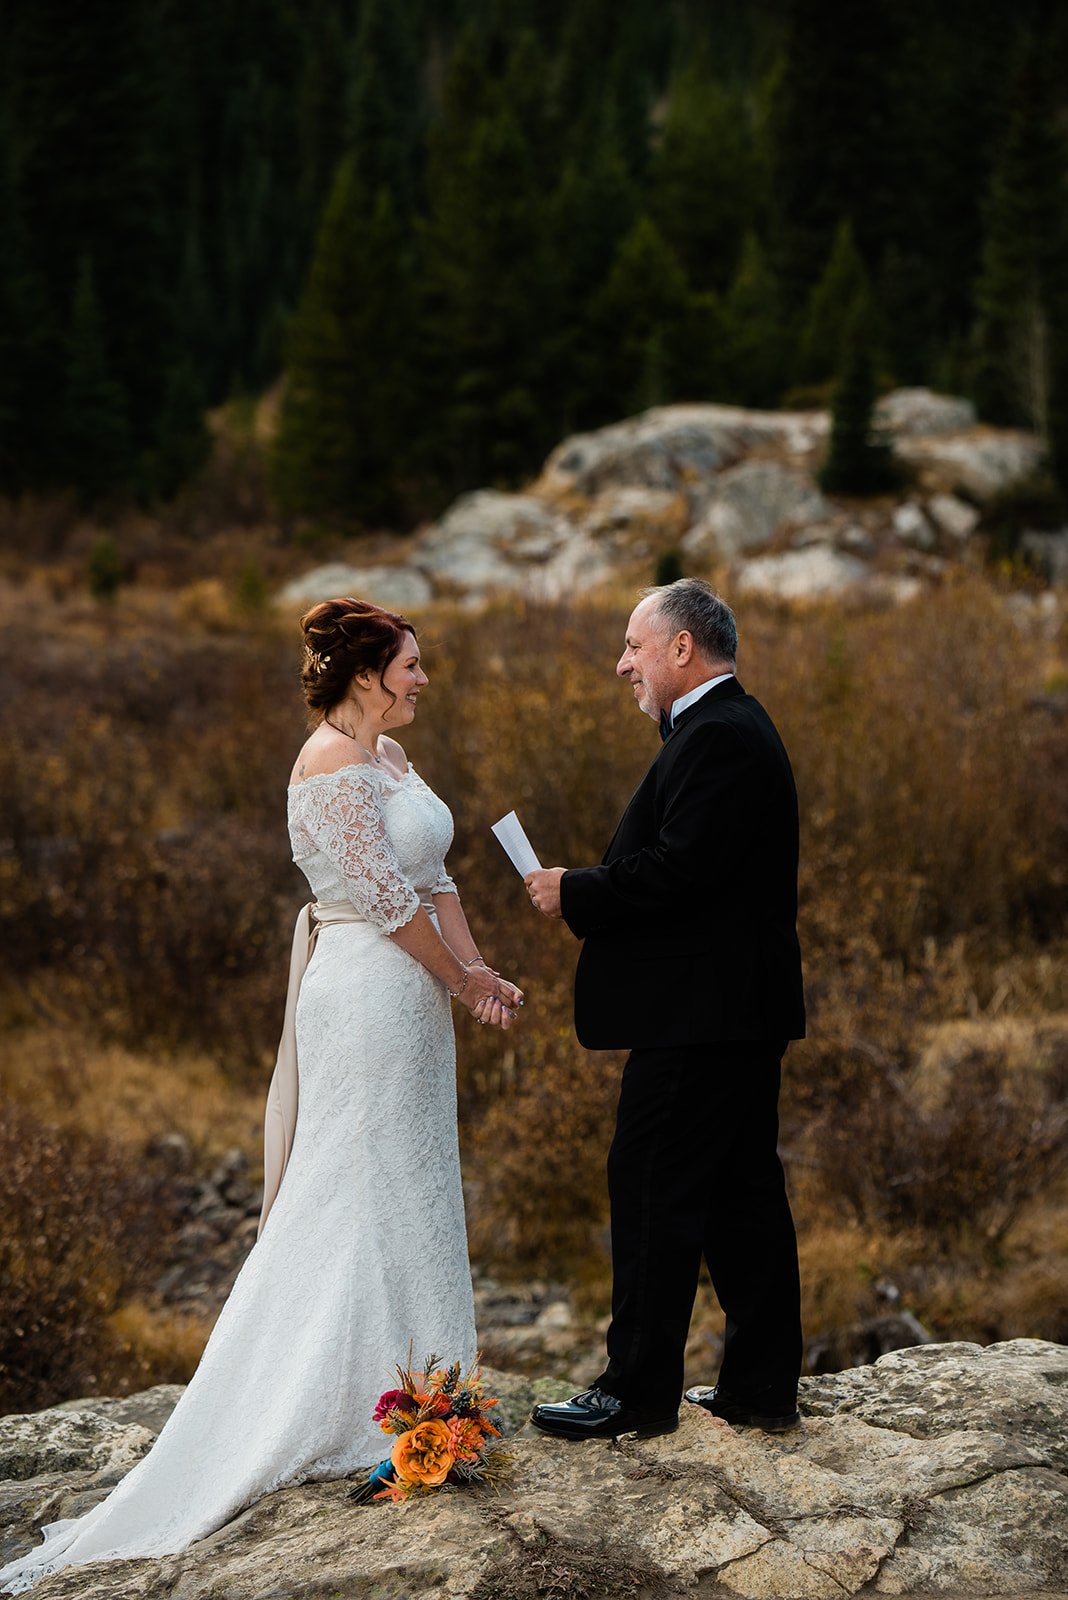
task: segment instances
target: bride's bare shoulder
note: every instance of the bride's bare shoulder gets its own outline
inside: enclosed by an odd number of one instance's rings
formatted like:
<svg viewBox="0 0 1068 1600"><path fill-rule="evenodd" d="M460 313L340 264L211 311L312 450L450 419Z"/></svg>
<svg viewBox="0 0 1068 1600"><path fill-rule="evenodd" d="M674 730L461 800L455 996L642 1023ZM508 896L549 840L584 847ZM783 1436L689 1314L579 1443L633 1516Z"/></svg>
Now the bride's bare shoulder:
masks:
<svg viewBox="0 0 1068 1600"><path fill-rule="evenodd" d="M297 756L290 777L290 787L297 786L312 777L330 774L345 768L371 764L370 758L354 745L352 740L333 730L320 727L313 732Z"/></svg>
<svg viewBox="0 0 1068 1600"><path fill-rule="evenodd" d="M379 740L379 753L396 773L403 774L409 769L409 763L405 751L398 741L387 735L382 735Z"/></svg>

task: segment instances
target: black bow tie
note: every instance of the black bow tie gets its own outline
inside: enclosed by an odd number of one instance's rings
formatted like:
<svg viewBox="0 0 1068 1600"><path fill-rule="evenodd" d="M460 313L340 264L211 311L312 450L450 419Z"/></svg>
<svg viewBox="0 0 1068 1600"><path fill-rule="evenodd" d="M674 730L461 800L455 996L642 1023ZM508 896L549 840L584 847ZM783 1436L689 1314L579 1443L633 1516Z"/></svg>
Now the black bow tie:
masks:
<svg viewBox="0 0 1068 1600"><path fill-rule="evenodd" d="M659 722L661 739L665 742L672 730L672 722L667 712L661 710Z"/></svg>

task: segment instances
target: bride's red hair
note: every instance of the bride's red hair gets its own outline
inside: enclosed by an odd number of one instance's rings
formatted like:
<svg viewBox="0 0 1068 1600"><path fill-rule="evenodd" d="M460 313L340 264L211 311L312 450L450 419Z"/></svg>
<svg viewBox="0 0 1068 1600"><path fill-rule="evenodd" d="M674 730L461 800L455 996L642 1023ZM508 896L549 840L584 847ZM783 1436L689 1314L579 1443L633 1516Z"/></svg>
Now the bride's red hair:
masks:
<svg viewBox="0 0 1068 1600"><path fill-rule="evenodd" d="M415 636L416 630L406 618L363 600L347 597L319 602L301 617L300 624L304 636L305 652L301 673L301 685L308 708L319 717L344 698L354 674L365 670L375 672L380 677L399 649L407 631Z"/></svg>

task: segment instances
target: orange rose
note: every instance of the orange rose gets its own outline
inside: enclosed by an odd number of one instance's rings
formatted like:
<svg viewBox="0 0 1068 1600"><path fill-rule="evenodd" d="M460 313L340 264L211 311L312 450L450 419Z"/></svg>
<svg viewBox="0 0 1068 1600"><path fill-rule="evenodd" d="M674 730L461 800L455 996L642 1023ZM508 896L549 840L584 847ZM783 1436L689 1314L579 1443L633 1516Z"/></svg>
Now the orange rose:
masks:
<svg viewBox="0 0 1068 1600"><path fill-rule="evenodd" d="M444 1482L455 1461L448 1426L439 1420L431 1420L419 1424L398 1438L391 1452L391 1462L399 1477L408 1482L428 1487L436 1487Z"/></svg>

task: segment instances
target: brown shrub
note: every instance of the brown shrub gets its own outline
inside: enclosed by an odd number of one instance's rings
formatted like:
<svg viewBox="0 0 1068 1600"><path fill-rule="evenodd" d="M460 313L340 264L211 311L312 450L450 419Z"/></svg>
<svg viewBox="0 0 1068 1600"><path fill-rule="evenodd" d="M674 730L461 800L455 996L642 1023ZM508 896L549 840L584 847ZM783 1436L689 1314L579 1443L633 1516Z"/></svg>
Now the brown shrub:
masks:
<svg viewBox="0 0 1068 1600"><path fill-rule="evenodd" d="M938 1260L974 1235L1012 1249L1011 1214L1023 1218L1053 1174L1053 1100L1036 1107L1001 1067L960 1068L953 1103L917 1109L910 1077L932 1022L1065 1006L1064 917L1068 871L1068 744L1044 690L1056 680L1064 642L1037 613L1010 609L1007 596L977 581L951 585L904 608L790 611L753 603L741 607L741 680L765 702L781 729L796 769L802 810L801 924L810 1012L810 1037L789 1052L783 1107L784 1141L807 1222L846 1212L876 1237L918 1229ZM0 769L0 926L17 1003L144 1052L156 1041L209 1051L247 1083L263 1082L280 1023L291 920L305 889L287 854L284 784L303 733L297 626L178 615L174 601L133 584L105 621L86 602L60 601L31 649L17 625L0 660L0 728L14 757ZM458 1017L461 1111L475 1253L524 1269L582 1272L604 1224L603 1158L609 1141L618 1061L581 1053L570 1034L570 984L577 947L565 929L536 917L488 825L515 806L545 864L594 863L658 744L613 674L628 601L609 607L501 602L478 614L439 607L417 619L430 686L405 744L421 773L453 807L457 835L449 860L484 955L529 990L519 1028L501 1036Z"/></svg>
<svg viewBox="0 0 1068 1600"><path fill-rule="evenodd" d="M0 1106L0 1411L40 1408L75 1394L100 1393L125 1380L124 1345L108 1322L126 1292L156 1264L173 1218L165 1180L129 1165L111 1145L47 1127L22 1108Z"/></svg>
<svg viewBox="0 0 1068 1600"><path fill-rule="evenodd" d="M995 1250L1031 1200L1044 1195L1068 1165L1068 1105L1035 1076L1008 1070L1003 1060L975 1050L952 1065L941 1100L923 1106L907 1080L884 1067L872 1070L867 1093L841 1109L830 1109L811 1127L807 1147L821 1174L826 1198L843 1201L860 1223L921 1230L936 1249L949 1253L965 1241Z"/></svg>
<svg viewBox="0 0 1068 1600"><path fill-rule="evenodd" d="M61 634L32 657L15 651L7 667L16 681L3 712L7 745L16 755L0 774L0 802L6 837L0 861L0 931L11 954L7 976L24 982L46 971L49 1009L58 1016L91 1016L95 1030L136 1043L201 1044L234 1063L261 1067L280 1026L282 1000L271 955L281 964L297 879L286 850L283 759L267 737L284 699L255 660L248 640L190 644L155 628L149 637L113 642L105 656ZM302 722L296 705L276 738L291 743Z"/></svg>
<svg viewBox="0 0 1068 1600"><path fill-rule="evenodd" d="M532 1037L525 1046L517 1042L508 1077L492 1100L487 1098L464 1142L469 1236L473 1256L509 1278L533 1275L603 1280L608 1262L605 1160L612 1135L622 1058L615 1053L588 1055L576 1044L566 1008L533 1001Z"/></svg>

